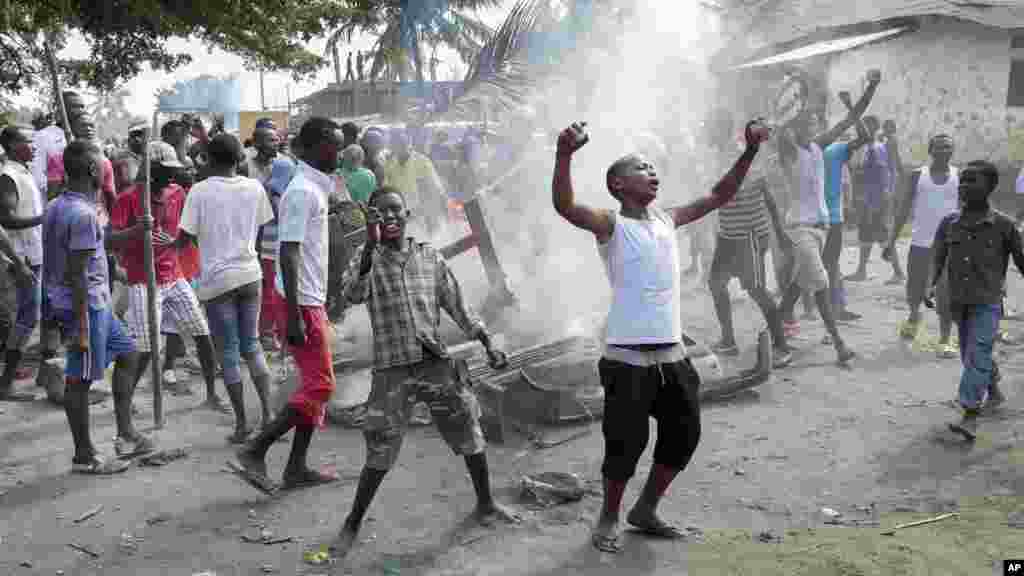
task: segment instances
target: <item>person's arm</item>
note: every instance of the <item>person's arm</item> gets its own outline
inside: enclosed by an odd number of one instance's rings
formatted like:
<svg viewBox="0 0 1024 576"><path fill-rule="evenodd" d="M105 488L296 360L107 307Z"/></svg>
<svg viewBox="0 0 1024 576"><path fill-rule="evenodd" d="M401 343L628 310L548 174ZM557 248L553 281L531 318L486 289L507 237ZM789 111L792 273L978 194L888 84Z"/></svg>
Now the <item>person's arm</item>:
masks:
<svg viewBox="0 0 1024 576"><path fill-rule="evenodd" d="M848 148L849 156L851 156L858 150L865 145L873 141L874 136L869 133L863 122L861 115L856 115L854 121L854 126L858 135L856 139L848 143ZM855 108L851 101L849 92L840 92L838 97L851 115L855 114Z"/></svg>
<svg viewBox="0 0 1024 576"><path fill-rule="evenodd" d="M762 190L764 199L765 207L770 217L775 235L779 239L780 247L786 248L789 246L783 244L790 239L784 228L783 221L775 201L767 186L763 186Z"/></svg>
<svg viewBox="0 0 1024 576"><path fill-rule="evenodd" d="M355 305L365 303L369 297L369 272L372 268L372 250L368 251L364 244L357 249L342 275L341 282L341 293L345 302ZM361 272L365 266L366 273Z"/></svg>
<svg viewBox="0 0 1024 576"><path fill-rule="evenodd" d="M439 305L450 317L469 339L478 339L485 348L490 348L491 340L482 321L476 316L465 301L459 283L443 259L439 256L436 271L436 295Z"/></svg>
<svg viewBox="0 0 1024 576"><path fill-rule="evenodd" d="M611 237L614 230L612 216L609 210L596 209L576 202L571 175L571 157L583 144L577 143L577 133L582 133L583 125L575 125L561 132L557 141L555 166L552 182L552 202L557 213L571 224L581 229L591 232L602 242L606 241Z"/></svg>
<svg viewBox="0 0 1024 576"><path fill-rule="evenodd" d="M298 301L298 276L301 262L300 247L305 238L312 211L317 204L313 197L317 192L302 186L289 188L282 201L279 224L279 245L278 262L280 266L285 299L288 340L294 345L300 345L304 343L305 332Z"/></svg>
<svg viewBox="0 0 1024 576"><path fill-rule="evenodd" d="M877 70L872 70L868 72L868 86L855 106L849 112L848 116L842 120L825 133L815 138L815 142L823 149L834 142L845 132L863 115L873 98L876 91L877 87L881 80L881 73Z"/></svg>
<svg viewBox="0 0 1024 576"><path fill-rule="evenodd" d="M747 173L758 151L760 141L752 143L749 137L747 147L728 173L713 187L709 195L699 198L681 207L670 208L668 212L672 215L675 226L679 227L702 218L709 213L726 204L733 199L740 188Z"/></svg>
<svg viewBox="0 0 1024 576"><path fill-rule="evenodd" d="M120 197L115 204L110 214L111 232L107 238L113 247L123 247L139 241L144 237L146 228L141 219L135 217L134 200L138 197L126 194Z"/></svg>
<svg viewBox="0 0 1024 576"><path fill-rule="evenodd" d="M68 259L68 268L71 282L72 302L72 310L77 322L79 329L77 336L76 343L81 350L88 350L90 343L90 331L88 309L88 264L95 250L75 250L70 252Z"/></svg>
<svg viewBox="0 0 1024 576"><path fill-rule="evenodd" d="M920 176L920 171L915 171L911 176L908 186L905 192L903 201L900 205L889 240L888 246L893 247L900 232L907 222L916 199L917 186Z"/></svg>
<svg viewBox="0 0 1024 576"><path fill-rule="evenodd" d="M1016 267L1021 275L1024 275L1024 243L1020 231L1015 224L1011 222L1007 227L1007 249Z"/></svg>

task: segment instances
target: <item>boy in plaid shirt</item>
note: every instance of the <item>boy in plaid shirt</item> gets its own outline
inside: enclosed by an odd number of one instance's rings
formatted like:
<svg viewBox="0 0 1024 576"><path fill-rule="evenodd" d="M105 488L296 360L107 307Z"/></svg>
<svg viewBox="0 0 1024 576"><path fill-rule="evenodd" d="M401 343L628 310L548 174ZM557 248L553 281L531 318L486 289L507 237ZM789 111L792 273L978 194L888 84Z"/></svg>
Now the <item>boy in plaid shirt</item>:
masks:
<svg viewBox="0 0 1024 576"><path fill-rule="evenodd" d="M417 400L427 402L441 435L456 454L464 455L477 496L476 518L483 524L499 520L516 522L520 517L492 499L483 434L479 423L480 411L477 399L448 356L438 333L442 308L468 336L479 340L486 350L491 367L500 368L508 364L504 354L494 346L489 333L464 302L458 282L436 249L405 236L405 227L409 215L404 196L396 188L382 187L372 194L366 213L367 241L353 259L342 281L344 298L351 304L367 303L374 336L374 371L364 431L367 447L367 458L351 511L332 550L334 557L343 558L353 545L364 515L384 477L396 460L413 405Z"/></svg>

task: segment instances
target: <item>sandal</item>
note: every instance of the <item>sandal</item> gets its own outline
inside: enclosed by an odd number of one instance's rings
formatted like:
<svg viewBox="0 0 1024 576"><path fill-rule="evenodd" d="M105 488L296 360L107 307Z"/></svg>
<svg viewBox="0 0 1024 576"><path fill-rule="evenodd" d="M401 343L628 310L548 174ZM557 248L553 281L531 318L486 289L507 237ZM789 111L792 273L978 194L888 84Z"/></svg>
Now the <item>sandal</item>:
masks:
<svg viewBox="0 0 1024 576"><path fill-rule="evenodd" d="M622 548L619 535L616 533L609 535L604 535L594 532L591 537L591 543L599 551L612 554L617 554L621 552Z"/></svg>
<svg viewBox="0 0 1024 576"><path fill-rule="evenodd" d="M278 487L267 477L252 470L247 469L240 464L233 461L228 461L227 466L230 471L254 488L268 496L272 496L276 494Z"/></svg>
<svg viewBox="0 0 1024 576"><path fill-rule="evenodd" d="M88 463L72 463L72 473L88 475L112 475L125 472L130 466L128 462L116 460L105 460L95 455Z"/></svg>
<svg viewBox="0 0 1024 576"><path fill-rule="evenodd" d="M655 516L640 522L627 517L627 521L633 531L651 537L661 539L676 540L683 539L687 536L681 530L663 521Z"/></svg>
<svg viewBox="0 0 1024 576"><path fill-rule="evenodd" d="M307 469L299 475L287 476L283 477L282 490L292 490L313 487L333 483L339 480L337 476L320 472L315 470Z"/></svg>

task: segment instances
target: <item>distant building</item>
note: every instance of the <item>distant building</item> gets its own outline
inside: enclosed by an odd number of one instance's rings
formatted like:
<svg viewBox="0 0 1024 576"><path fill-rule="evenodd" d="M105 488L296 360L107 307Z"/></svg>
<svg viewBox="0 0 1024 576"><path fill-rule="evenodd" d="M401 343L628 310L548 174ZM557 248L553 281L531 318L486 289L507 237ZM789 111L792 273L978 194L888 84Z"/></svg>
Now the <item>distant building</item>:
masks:
<svg viewBox="0 0 1024 576"><path fill-rule="evenodd" d="M990 0L986 2L952 2L941 0L890 0L855 2L848 0L768 0L751 9L724 7L723 16L735 36L755 40L718 56L716 66L723 70L744 66L760 75L781 76L784 65L798 64L815 78L831 122L838 121L846 112L835 94L846 89L856 98L862 91L865 72L872 68L882 69L883 81L868 114L897 121L908 161L918 166L927 160L926 144L930 135L940 132L953 133L958 145L957 160L988 158L1003 167L1004 194L1024 157L1024 3L1020 0ZM791 61L785 56L799 50L829 53Z"/></svg>
<svg viewBox="0 0 1024 576"><path fill-rule="evenodd" d="M421 84L417 82L401 82L379 81L375 83L365 82L345 82L341 84L331 83L325 88L297 100L293 103L296 115L301 118L316 116L337 118L379 114L387 118L402 119L411 107L426 104L434 109L445 107L461 90L462 82L422 82L422 94L420 94Z"/></svg>

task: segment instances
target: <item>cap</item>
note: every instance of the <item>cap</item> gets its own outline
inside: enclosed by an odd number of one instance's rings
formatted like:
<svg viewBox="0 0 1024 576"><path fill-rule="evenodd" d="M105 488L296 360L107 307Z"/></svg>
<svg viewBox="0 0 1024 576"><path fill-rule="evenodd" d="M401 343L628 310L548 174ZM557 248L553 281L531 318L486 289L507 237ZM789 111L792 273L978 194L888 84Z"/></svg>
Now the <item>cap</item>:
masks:
<svg viewBox="0 0 1024 576"><path fill-rule="evenodd" d="M275 123L273 119L269 117L263 117L258 119L255 123L254 129L268 128L275 129Z"/></svg>
<svg viewBox="0 0 1024 576"><path fill-rule="evenodd" d="M168 143L161 141L154 141L149 143L149 154L150 162L171 168L184 168L185 166L180 161L174 148Z"/></svg>

